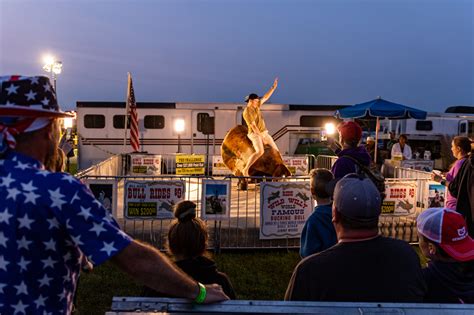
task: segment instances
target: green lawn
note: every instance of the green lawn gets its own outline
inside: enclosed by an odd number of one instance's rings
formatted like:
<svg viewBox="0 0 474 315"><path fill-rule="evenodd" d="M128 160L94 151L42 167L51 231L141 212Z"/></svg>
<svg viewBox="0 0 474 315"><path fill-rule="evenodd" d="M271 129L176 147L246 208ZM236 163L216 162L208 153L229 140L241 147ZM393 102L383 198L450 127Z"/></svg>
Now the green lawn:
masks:
<svg viewBox="0 0 474 315"><path fill-rule="evenodd" d="M228 274L233 284L238 299L249 300L282 300L293 270L300 259L297 251L266 251L224 252L214 257L220 270ZM78 311L74 314L102 314L110 308L112 296L140 296L142 287L110 263L106 263L94 269L92 273L82 275L79 283L77 301ZM417 245L415 249L419 253ZM423 257L422 263L426 262Z"/></svg>

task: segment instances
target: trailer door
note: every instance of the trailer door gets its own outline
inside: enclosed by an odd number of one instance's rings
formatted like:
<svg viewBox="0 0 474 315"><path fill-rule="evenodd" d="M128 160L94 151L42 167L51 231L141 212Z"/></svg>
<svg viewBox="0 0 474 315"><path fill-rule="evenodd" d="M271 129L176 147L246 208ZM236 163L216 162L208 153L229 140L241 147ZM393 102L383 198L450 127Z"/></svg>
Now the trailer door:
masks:
<svg viewBox="0 0 474 315"><path fill-rule="evenodd" d="M215 115L214 110L192 110L192 134L191 149L191 153L200 154L215 154Z"/></svg>

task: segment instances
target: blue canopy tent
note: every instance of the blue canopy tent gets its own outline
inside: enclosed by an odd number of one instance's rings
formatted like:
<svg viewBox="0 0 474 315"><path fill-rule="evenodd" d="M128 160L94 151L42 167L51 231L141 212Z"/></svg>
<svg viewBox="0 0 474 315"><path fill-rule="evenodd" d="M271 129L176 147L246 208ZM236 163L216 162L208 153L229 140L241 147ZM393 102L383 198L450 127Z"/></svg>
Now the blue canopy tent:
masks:
<svg viewBox="0 0 474 315"><path fill-rule="evenodd" d="M411 118L418 119L426 119L427 112L403 105L391 102L378 97L378 98L367 102L353 105L336 111L335 116L340 119L348 118L371 119L377 119L376 128L376 144L378 141L379 118L400 119L407 119ZM377 144L375 147L375 153L374 160L377 161Z"/></svg>

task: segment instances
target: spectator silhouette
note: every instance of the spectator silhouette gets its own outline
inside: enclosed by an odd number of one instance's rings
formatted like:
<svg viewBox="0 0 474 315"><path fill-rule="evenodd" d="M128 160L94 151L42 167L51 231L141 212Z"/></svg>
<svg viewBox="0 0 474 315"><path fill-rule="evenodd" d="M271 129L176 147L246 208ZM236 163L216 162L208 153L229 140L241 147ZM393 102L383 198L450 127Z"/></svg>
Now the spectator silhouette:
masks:
<svg viewBox="0 0 474 315"><path fill-rule="evenodd" d="M443 176L432 172L432 180L439 182L443 185L448 186L450 182L452 182L457 175L463 164L468 157L471 150L471 142L469 138L465 137L457 136L452 140L451 147L451 151L456 160L450 168L449 172ZM447 192L446 203L446 208L455 210L457 203L457 198L453 197L448 188Z"/></svg>
<svg viewBox="0 0 474 315"><path fill-rule="evenodd" d="M49 171L44 166L48 161L55 162L59 140L59 118L69 116L60 110L54 90L46 76L29 77L14 75L0 77L0 236L3 244L0 248L1 289L0 294L0 314L41 314L46 313L71 314L78 276L84 254L95 266L109 260L133 277L159 291L164 291L171 295L192 299L199 303L226 300L226 296L218 285L202 285L183 273L174 266L158 251L133 239L121 230L114 218L106 211L81 182L69 174ZM50 162L49 167L53 168L55 164Z"/></svg>
<svg viewBox="0 0 474 315"><path fill-rule="evenodd" d="M474 303L474 241L468 234L466 223L462 215L453 210L438 208L431 208L422 212L417 219L417 227L420 240L419 246L423 254L430 259L427 268L423 269L423 273L428 289L424 302L435 303Z"/></svg>
<svg viewBox="0 0 474 315"><path fill-rule="evenodd" d="M310 256L302 260L295 268L285 296L285 300L322 301L366 302L422 302L426 289L418 256L406 242L378 235L378 222L381 211L381 198L377 189L370 179L360 177L356 174L349 174L337 182L334 193L332 218L338 238L338 244L322 252Z"/></svg>
<svg viewBox="0 0 474 315"><path fill-rule="evenodd" d="M358 161L363 165L369 167L371 162L371 158L365 147L359 145L362 135L362 129L356 122L342 122L338 127L339 137L341 143L336 143L333 138L328 138L328 143L331 149L336 153L338 157L331 170L336 180L338 180L348 174L358 172L358 167L356 162L345 156L350 156Z"/></svg>
<svg viewBox="0 0 474 315"><path fill-rule="evenodd" d="M467 225L470 237L474 237L474 163L473 144L471 141L471 152L463 163L457 175L449 185L449 190L452 196L457 199L456 211L462 214L466 220Z"/></svg>
<svg viewBox="0 0 474 315"><path fill-rule="evenodd" d="M336 244L337 240L336 232L332 223L332 211L331 192L328 186L334 178L332 174L329 170L317 168L319 169L313 169L310 173L310 187L311 193L317 204L313 212L308 218L303 228L300 240L300 255L304 258L315 253L322 251Z"/></svg>
<svg viewBox="0 0 474 315"><path fill-rule="evenodd" d="M205 284L216 283L221 285L224 291L231 299L235 299L235 293L231 283L227 275L218 271L215 262L209 257L206 251L208 236L207 228L204 222L200 219L196 217L196 204L191 201L181 201L174 206L174 214L176 219L171 224L168 234L168 247L175 260L176 265L195 280ZM144 294L154 296L158 294L147 289Z"/></svg>

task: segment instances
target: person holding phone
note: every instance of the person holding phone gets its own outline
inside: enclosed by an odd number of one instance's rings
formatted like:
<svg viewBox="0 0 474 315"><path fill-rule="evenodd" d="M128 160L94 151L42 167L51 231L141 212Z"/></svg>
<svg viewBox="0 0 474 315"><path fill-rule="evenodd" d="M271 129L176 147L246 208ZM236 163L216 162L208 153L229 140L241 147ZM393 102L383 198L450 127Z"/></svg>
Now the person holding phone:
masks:
<svg viewBox="0 0 474 315"><path fill-rule="evenodd" d="M451 166L449 171L444 176L441 174L434 171L431 176L431 179L442 184L443 185L448 186L450 182L452 182L458 173L461 167L468 156L471 150L471 142L469 138L461 136L457 136L452 140L451 147L451 151L456 160ZM457 200L447 189L446 202L446 208L456 210Z"/></svg>

